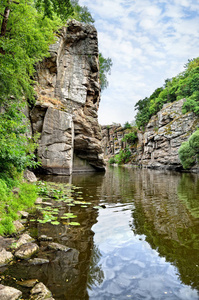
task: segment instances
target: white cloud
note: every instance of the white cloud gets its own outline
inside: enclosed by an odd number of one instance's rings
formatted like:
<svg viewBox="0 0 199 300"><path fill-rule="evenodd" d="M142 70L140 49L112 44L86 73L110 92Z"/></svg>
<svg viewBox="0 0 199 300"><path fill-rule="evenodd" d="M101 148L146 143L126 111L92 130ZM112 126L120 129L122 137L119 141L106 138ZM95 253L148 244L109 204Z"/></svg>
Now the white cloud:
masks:
<svg viewBox="0 0 199 300"><path fill-rule="evenodd" d="M184 64L190 59L198 56L199 42L199 2L194 0L96 0L79 0L80 5L85 5L88 7L96 21L95 25L98 31L99 45L100 50L105 57L111 57L113 62L112 72L109 78L109 87L106 91L102 93L102 99L99 112L99 121L102 123L123 122L132 120L135 113L134 108L135 103L140 99L150 95L155 89L163 84L165 79L173 77L183 70Z"/></svg>

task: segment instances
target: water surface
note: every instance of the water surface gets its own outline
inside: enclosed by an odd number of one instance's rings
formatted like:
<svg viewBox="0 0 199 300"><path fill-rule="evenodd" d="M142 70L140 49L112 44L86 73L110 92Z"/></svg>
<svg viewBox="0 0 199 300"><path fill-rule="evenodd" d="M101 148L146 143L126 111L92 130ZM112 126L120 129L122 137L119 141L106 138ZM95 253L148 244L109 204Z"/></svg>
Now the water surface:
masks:
<svg viewBox="0 0 199 300"><path fill-rule="evenodd" d="M83 201L88 201L92 204L86 208L79 205L72 207L65 206L60 201L58 205L60 212L74 212L77 216L76 220L81 226L69 226L62 222L57 227L47 223L30 225L30 232L37 237L44 233L52 237L54 241L73 248L72 252L42 252L45 247L45 243L40 243L41 250L38 257L48 257L51 263L40 266L30 266L27 261L15 264L5 271L11 276L25 279L37 278L48 286L56 300L83 300L90 299L94 300L153 299L199 299L199 175L185 174L161 171L126 168L109 168L105 174L88 174L74 175L69 179L62 177L49 177L45 179L65 182L70 180L75 185L81 187ZM98 206L102 208L93 208Z"/></svg>

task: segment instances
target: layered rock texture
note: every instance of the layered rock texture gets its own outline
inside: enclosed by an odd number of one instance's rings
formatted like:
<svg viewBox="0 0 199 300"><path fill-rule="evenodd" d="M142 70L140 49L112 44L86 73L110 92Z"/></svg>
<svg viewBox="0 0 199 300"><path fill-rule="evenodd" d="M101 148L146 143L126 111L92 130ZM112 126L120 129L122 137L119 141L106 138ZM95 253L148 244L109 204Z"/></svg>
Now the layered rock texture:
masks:
<svg viewBox="0 0 199 300"><path fill-rule="evenodd" d="M38 97L36 104L31 113L31 118L33 133L40 133L38 152L38 156L42 164L42 168L48 173L69 175L74 171L79 171L104 170L104 165L103 154L101 144L101 133L97 114L100 98L98 51L97 31L93 26L72 20L59 32L56 43L50 46L50 57L45 59L37 68L37 85L36 89Z"/></svg>
<svg viewBox="0 0 199 300"><path fill-rule="evenodd" d="M182 114L182 107L186 99L182 99L172 103L165 104L161 110L156 115L152 117L147 126L144 133L138 130L138 140L136 144L130 147L132 154L132 163L145 167L153 168L168 169L181 170L182 168L178 155L178 151L182 143L188 139L198 126L199 122L199 119L193 112ZM113 125L104 127L103 128L103 144L107 157L109 158L117 153L127 145L121 141L125 133L126 133L120 125ZM191 170L198 170L198 168L196 167Z"/></svg>

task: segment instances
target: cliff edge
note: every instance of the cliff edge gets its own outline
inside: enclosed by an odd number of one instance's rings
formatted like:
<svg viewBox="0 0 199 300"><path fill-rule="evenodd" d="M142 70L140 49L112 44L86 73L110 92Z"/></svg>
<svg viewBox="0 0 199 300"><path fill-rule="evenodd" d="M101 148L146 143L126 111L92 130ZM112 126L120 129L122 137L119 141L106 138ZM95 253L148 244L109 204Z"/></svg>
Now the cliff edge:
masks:
<svg viewBox="0 0 199 300"><path fill-rule="evenodd" d="M35 88L37 93L37 102L30 114L33 133L40 133L38 152L38 157L41 162L43 168L47 173L68 175L76 171L87 171L98 170L103 171L105 166L101 144L101 130L98 121L98 110L100 99L99 68L97 31L93 26L72 20L58 34L56 43L50 46L50 56L37 66L37 84Z"/></svg>

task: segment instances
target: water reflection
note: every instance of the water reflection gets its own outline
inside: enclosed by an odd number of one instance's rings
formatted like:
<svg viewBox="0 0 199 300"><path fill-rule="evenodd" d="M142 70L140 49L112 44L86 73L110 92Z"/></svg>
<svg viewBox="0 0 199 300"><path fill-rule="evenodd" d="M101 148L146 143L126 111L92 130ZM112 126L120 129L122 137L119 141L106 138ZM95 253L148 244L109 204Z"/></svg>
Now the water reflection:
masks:
<svg viewBox="0 0 199 300"><path fill-rule="evenodd" d="M57 226L46 224L32 224L30 230L36 237L42 234L50 235L54 241L65 245L74 249L69 253L43 251L46 246L45 242L40 242L40 249L39 257L47 257L51 263L40 266L31 266L26 262L11 266L7 272L14 277L26 279L37 278L49 287L56 300L89 300L158 299L198 299L199 281L199 181L198 175L139 169L125 168L111 168L104 174L99 173L75 175L70 178L64 177L45 177L45 179L65 183L67 179L75 185L81 187L83 200L92 202L91 207L83 208L76 206L69 209L76 215L81 227L69 227L63 223ZM64 204L59 203L60 214L67 209ZM94 205L102 206L99 210L93 209Z"/></svg>

